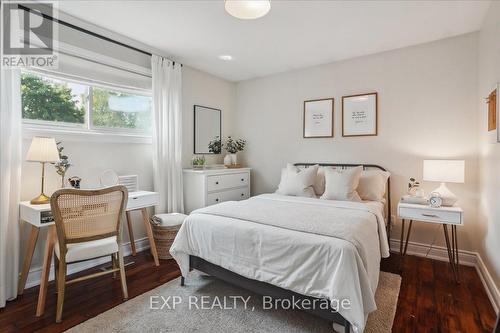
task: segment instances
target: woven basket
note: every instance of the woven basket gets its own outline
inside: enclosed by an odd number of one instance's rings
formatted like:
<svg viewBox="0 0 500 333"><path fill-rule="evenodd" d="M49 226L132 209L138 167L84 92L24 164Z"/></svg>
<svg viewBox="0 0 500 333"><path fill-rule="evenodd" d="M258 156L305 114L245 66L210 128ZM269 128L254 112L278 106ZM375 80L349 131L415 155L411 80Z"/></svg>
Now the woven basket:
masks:
<svg viewBox="0 0 500 333"><path fill-rule="evenodd" d="M167 226L159 225L152 223L153 234L157 250L158 256L161 259L173 259L169 252L171 246L176 236L179 229L180 229L181 225L173 226Z"/></svg>

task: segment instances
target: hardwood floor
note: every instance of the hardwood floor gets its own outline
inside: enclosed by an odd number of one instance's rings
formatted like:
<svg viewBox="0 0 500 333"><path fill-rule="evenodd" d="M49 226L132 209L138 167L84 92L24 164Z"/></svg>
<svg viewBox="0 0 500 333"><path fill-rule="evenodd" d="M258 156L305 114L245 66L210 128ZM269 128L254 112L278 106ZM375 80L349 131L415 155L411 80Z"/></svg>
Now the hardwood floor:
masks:
<svg viewBox="0 0 500 333"><path fill-rule="evenodd" d="M402 282L393 332L492 332L495 322L495 314L475 269L471 267L461 266L462 284L455 284L447 263L407 255L403 264ZM61 332L122 303L119 279L113 280L108 276L73 284L66 288L66 293L62 324L55 324L55 290L52 282L49 287L45 315L39 318L35 317L35 311L38 287L31 288L16 300L9 302L5 308L0 310L0 332ZM177 265L173 260L162 260L159 267L155 267L152 257L145 251L133 258L135 264L126 267L129 298L137 296L180 275ZM399 274L399 255L393 254L390 258L382 262L382 270Z"/></svg>

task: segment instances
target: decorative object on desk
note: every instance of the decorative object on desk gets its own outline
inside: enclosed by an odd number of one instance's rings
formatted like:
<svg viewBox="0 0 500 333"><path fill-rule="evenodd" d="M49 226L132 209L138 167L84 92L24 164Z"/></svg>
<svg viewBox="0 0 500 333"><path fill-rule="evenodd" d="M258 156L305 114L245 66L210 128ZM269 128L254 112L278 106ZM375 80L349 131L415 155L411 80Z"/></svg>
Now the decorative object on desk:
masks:
<svg viewBox="0 0 500 333"><path fill-rule="evenodd" d="M220 137L218 136L217 136L213 139L215 140L210 141L208 145L209 151L209 153L218 154L220 154L222 150L222 141Z"/></svg>
<svg viewBox="0 0 500 333"><path fill-rule="evenodd" d="M408 194L412 196L419 197L424 197L425 193L423 189L421 188L420 187L420 182L416 181L413 177L409 179L408 188Z"/></svg>
<svg viewBox="0 0 500 333"><path fill-rule="evenodd" d="M228 153L230 154L231 158L231 164L237 164L237 152L245 150L244 149L246 144L246 140L240 139L234 139L230 136L229 135L226 141L225 146L225 147Z"/></svg>
<svg viewBox="0 0 500 333"><path fill-rule="evenodd" d="M99 179L100 184L102 188L114 186L119 184L119 177L117 173L112 169L107 169L100 174Z"/></svg>
<svg viewBox="0 0 500 333"><path fill-rule="evenodd" d="M203 169L205 165L206 161L206 160L203 154L202 156L198 157L198 156L193 157L192 161L192 165L193 169Z"/></svg>
<svg viewBox="0 0 500 333"><path fill-rule="evenodd" d="M327 98L325 99L321 99L304 101L303 130L303 138L326 138L334 136L334 98Z"/></svg>
<svg viewBox="0 0 500 333"><path fill-rule="evenodd" d="M359 136L377 136L378 116L378 95L375 91L374 93L362 94L346 96L342 96L342 137Z"/></svg>
<svg viewBox="0 0 500 333"><path fill-rule="evenodd" d="M231 154L226 154L226 156L224 158L224 165L226 166L230 166L232 162Z"/></svg>
<svg viewBox="0 0 500 333"><path fill-rule="evenodd" d="M401 199L401 202L413 204L426 205L430 204L429 203L428 199L426 197L422 196L418 197L420 196L408 195L403 195Z"/></svg>
<svg viewBox="0 0 500 333"><path fill-rule="evenodd" d="M442 201L440 193L436 192L431 192L429 199L429 205L435 208L438 208L442 206Z"/></svg>
<svg viewBox="0 0 500 333"><path fill-rule="evenodd" d="M31 200L31 204L44 204L49 203L50 197L44 194L44 185L45 163L55 163L60 161L59 153L56 142L54 138L40 137L33 137L33 138L26 157L26 160L32 162L40 162L42 165L41 192L39 196Z"/></svg>
<svg viewBox="0 0 500 333"><path fill-rule="evenodd" d="M464 174L465 164L464 160L424 160L423 165L423 179L426 181L441 182L441 185L433 191L439 193L441 197L443 206L453 206L458 199L455 194L450 191L446 186L445 182L464 183Z"/></svg>
<svg viewBox="0 0 500 333"><path fill-rule="evenodd" d="M69 162L68 156L63 154L64 147L61 144L61 142L57 142L57 147L59 154L59 158L60 158L59 162L53 163L56 169L56 171L61 177L61 188L65 187L64 181L65 175L67 171L71 165Z"/></svg>
<svg viewBox="0 0 500 333"><path fill-rule="evenodd" d="M73 176L68 179L68 180L71 186L76 189L80 189L80 184L82 179L79 177L77 176Z"/></svg>

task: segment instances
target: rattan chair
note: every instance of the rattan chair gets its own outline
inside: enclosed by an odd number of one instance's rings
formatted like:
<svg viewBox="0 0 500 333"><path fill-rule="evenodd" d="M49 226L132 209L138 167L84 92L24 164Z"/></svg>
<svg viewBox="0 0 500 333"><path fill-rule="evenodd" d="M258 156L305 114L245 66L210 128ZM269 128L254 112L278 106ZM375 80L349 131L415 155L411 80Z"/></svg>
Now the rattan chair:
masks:
<svg viewBox="0 0 500 333"><path fill-rule="evenodd" d="M57 303L56 322L61 322L65 289L65 285L111 273L115 275L119 270L123 295L125 301L128 297L121 242L121 231L123 214L128 196L127 189L123 186L114 186L105 189L95 190L62 189L55 192L52 196L50 202L57 232L58 244L55 245L55 254L54 259L57 293ZM111 269L66 281L67 264L79 262L97 258L111 255L112 265Z"/></svg>

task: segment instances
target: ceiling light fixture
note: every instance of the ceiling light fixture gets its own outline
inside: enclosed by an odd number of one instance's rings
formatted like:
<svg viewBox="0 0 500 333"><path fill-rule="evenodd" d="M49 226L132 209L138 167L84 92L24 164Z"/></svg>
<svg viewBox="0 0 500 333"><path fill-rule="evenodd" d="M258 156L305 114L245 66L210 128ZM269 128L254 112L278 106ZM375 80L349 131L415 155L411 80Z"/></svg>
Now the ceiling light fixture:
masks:
<svg viewBox="0 0 500 333"><path fill-rule="evenodd" d="M220 55L218 58L224 61L230 61L234 58L230 55Z"/></svg>
<svg viewBox="0 0 500 333"><path fill-rule="evenodd" d="M269 12L271 5L270 0L225 0L225 10L231 15L237 18L246 20L255 19L265 16Z"/></svg>

